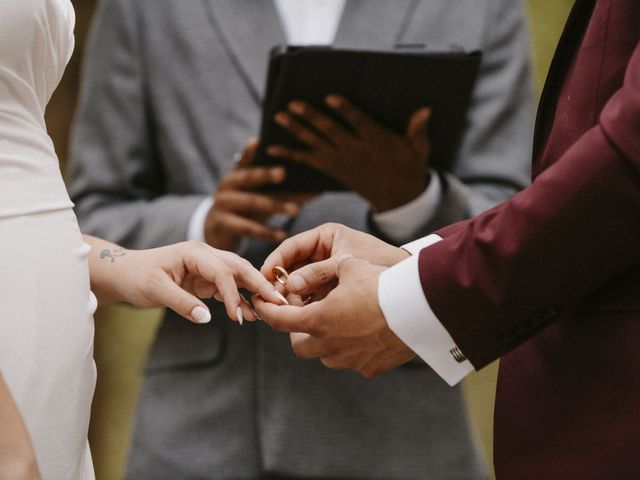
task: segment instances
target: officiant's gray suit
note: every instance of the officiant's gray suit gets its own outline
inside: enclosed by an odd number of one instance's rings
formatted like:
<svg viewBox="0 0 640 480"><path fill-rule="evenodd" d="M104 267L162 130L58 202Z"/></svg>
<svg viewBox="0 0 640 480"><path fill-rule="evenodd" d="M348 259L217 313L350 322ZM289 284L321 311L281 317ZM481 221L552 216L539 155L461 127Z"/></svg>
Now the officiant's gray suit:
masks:
<svg viewBox="0 0 640 480"><path fill-rule="evenodd" d="M369 381L354 373L324 369L318 362L300 362L291 352L288 336L272 332L261 321L241 327L227 319L222 307L212 304L213 322L197 327L168 311L149 356L128 469L129 479L255 479L270 475L298 478L375 479L482 479L484 468L473 442L460 389L447 387L429 368L416 362ZM233 155L259 130L260 106L269 47L286 41L276 10L271 0L103 0L96 14L85 60L81 94L72 141L69 186L83 230L133 248L147 248L185 240L191 213L233 165ZM512 0L348 0L335 43L350 46L387 47L396 43L456 43L467 49L484 49L484 58L462 147L451 172L440 172L445 187L442 202L435 216L422 233L480 212L511 196L527 182L533 114L526 29L521 2ZM354 194L327 194L309 203L288 229L293 234L330 221L368 230L368 205ZM245 255L258 267L274 246L251 239Z"/></svg>

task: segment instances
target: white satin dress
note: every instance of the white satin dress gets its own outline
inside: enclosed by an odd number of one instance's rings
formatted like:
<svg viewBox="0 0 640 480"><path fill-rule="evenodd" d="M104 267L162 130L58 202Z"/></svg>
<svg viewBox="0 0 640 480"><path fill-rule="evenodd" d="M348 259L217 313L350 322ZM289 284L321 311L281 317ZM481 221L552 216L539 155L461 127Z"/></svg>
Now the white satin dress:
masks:
<svg viewBox="0 0 640 480"><path fill-rule="evenodd" d="M90 409L95 382L95 368L93 360L93 313L97 303L90 290L87 256L89 249L83 240L65 188L52 142L46 131L44 116L45 107L60 80L73 48L74 11L68 0L0 0L0 369L27 425L43 480L94 479L87 437Z"/></svg>

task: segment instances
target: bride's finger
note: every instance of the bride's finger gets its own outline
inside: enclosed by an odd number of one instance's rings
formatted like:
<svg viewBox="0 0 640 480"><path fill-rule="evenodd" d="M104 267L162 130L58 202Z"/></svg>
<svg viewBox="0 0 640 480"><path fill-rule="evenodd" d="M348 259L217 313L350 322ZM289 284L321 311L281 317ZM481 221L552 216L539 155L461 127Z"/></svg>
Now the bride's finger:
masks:
<svg viewBox="0 0 640 480"><path fill-rule="evenodd" d="M220 299L224 303L227 314L231 319L238 321L239 319L239 315L238 310L241 304L241 296L238 290L233 271L226 266L223 262L219 262L215 272L213 274L213 282L215 283L217 290L215 297Z"/></svg>
<svg viewBox="0 0 640 480"><path fill-rule="evenodd" d="M198 324L208 323L211 319L211 315L209 310L203 302L179 286L168 276L160 276L149 293L149 297L153 299L157 304L168 307L184 317Z"/></svg>
<svg viewBox="0 0 640 480"><path fill-rule="evenodd" d="M267 301L280 305L286 303L286 301L280 292L278 292L270 282L266 280L264 276L247 261L234 255L234 258L229 261L231 267L235 272L235 278L239 287L247 289L253 294L257 294Z"/></svg>
<svg viewBox="0 0 640 480"><path fill-rule="evenodd" d="M249 302L246 298L242 297L242 302L240 307L243 315L243 320L252 322L257 320L257 315Z"/></svg>
<svg viewBox="0 0 640 480"><path fill-rule="evenodd" d="M217 291L216 285L206 280L201 277L195 277L191 283L193 288L188 288L184 286L185 290L189 291L193 293L200 298L209 298L213 297Z"/></svg>

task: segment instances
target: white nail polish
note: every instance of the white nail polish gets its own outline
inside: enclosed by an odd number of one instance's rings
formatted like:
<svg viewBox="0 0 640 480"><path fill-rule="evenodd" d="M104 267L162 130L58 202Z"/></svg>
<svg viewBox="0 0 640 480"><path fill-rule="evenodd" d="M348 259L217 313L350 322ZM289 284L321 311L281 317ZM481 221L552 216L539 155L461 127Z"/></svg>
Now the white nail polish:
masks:
<svg viewBox="0 0 640 480"><path fill-rule="evenodd" d="M278 298L286 305L289 305L289 303L285 297L278 291L276 289L275 293Z"/></svg>
<svg viewBox="0 0 640 480"><path fill-rule="evenodd" d="M201 306L196 306L191 312L192 317L196 322L200 324L204 324L209 323L211 319L211 315L209 310Z"/></svg>
<svg viewBox="0 0 640 480"><path fill-rule="evenodd" d="M244 320L242 310L240 306L238 306L236 310L236 313L239 324L242 325Z"/></svg>

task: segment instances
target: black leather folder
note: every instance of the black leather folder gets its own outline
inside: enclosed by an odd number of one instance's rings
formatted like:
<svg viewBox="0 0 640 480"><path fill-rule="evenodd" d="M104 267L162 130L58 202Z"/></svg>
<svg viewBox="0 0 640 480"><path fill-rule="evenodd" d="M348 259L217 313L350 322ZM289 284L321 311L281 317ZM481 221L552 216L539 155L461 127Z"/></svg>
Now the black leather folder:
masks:
<svg viewBox="0 0 640 480"><path fill-rule="evenodd" d="M428 129L432 147L430 166L448 170L454 160L466 122L466 115L481 58L480 52L464 52L429 48L423 45L405 45L386 50L339 49L332 47L273 47L270 56L260 136L260 143L255 162L259 165L285 165L287 169L287 180L275 190L292 193L346 190L344 186L331 177L309 167L266 155L266 146L273 144L283 144L299 148L306 147L274 121L274 114L286 109L289 102L297 99L306 101L335 118L324 102L326 95L333 93L342 95L382 124L399 133L404 134L409 116L419 108L429 105L433 111Z"/></svg>

